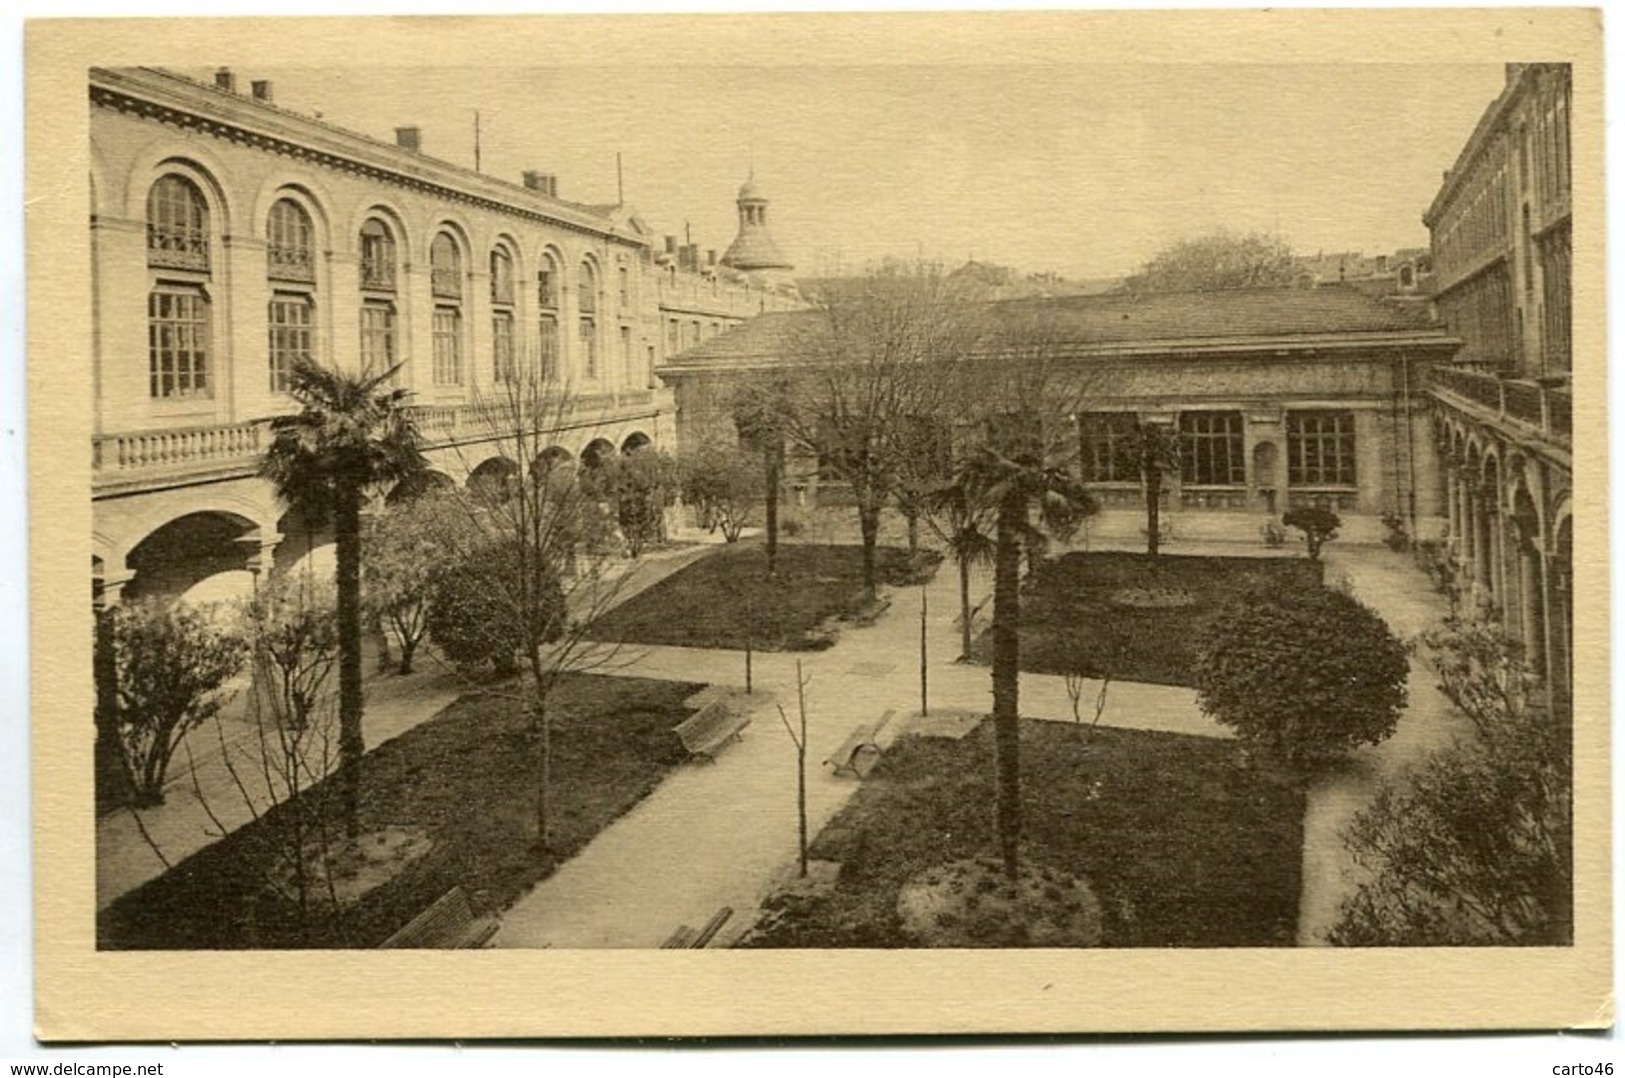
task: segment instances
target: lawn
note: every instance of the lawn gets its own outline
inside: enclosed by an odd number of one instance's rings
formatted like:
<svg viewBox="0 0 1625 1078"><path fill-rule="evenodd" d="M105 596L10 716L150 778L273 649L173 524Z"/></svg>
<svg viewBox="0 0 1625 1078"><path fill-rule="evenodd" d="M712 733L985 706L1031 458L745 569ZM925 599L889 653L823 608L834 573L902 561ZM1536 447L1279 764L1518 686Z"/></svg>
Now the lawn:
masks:
<svg viewBox="0 0 1625 1078"><path fill-rule="evenodd" d="M1301 867L1303 792L1291 777L1238 764L1235 742L1142 731L1029 721L1022 728L1024 857L1085 878L1100 900L1104 918L1103 945L1118 947L1204 947L1289 946L1295 938ZM931 866L994 852L991 723L985 722L964 740L913 737L900 740L813 844L812 856L841 863L834 888L821 894L770 899L768 914L743 945L758 947L907 947L897 928L896 899L903 883Z"/></svg>
<svg viewBox="0 0 1625 1078"><path fill-rule="evenodd" d="M435 718L368 753L363 770L361 821L363 835L395 826L422 829L433 843L427 853L366 896L340 920L301 926L294 905L275 896L266 886L268 862L291 847L283 837L289 814L273 811L115 902L98 920L98 941L104 949L219 949L253 947L374 947L456 884L489 909L503 909L652 791L683 757L671 728L692 712L681 702L703 686L690 683L581 675L563 681L554 698L554 845L546 855L532 849L535 795L530 734L516 701L487 693L466 695Z"/></svg>
<svg viewBox="0 0 1625 1078"><path fill-rule="evenodd" d="M1020 638L1022 671L1060 675L1081 668L1102 670L1119 680L1193 687L1192 672L1204 628L1231 598L1260 584L1288 593L1322 586L1322 564L1303 558L1260 558L1163 555L1154 560L1133 552L1070 553L1048 561L1023 585ZM978 638L972 652L977 662L991 662L991 631Z"/></svg>
<svg viewBox="0 0 1625 1078"><path fill-rule="evenodd" d="M861 546L780 544L776 576L767 576L764 547L756 543L731 544L679 571L614 608L596 621L591 632L594 638L632 643L743 649L748 638L755 649L766 651L817 650L833 642L825 627L832 619L853 617L864 611ZM877 567L882 584L903 585L929 577L941 560L937 553L923 550L912 560L905 550L883 546L877 550Z"/></svg>

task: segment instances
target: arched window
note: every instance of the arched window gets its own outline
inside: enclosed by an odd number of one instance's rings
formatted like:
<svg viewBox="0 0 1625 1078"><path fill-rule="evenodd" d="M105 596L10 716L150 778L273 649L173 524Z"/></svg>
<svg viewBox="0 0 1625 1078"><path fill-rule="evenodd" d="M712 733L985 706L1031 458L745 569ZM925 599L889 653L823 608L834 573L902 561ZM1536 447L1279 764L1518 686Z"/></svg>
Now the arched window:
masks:
<svg viewBox="0 0 1625 1078"><path fill-rule="evenodd" d="M432 294L437 298L462 299L462 279L459 248L455 240L449 233L440 232L433 241L430 254Z"/></svg>
<svg viewBox="0 0 1625 1078"><path fill-rule="evenodd" d="M496 383L510 383L515 379L514 326L514 298L513 259L507 250L497 246L490 254L492 321L493 377Z"/></svg>
<svg viewBox="0 0 1625 1078"><path fill-rule="evenodd" d="M284 197L272 206L267 223L268 275L275 279L314 283L315 260L313 246L313 226L310 216L300 204Z"/></svg>
<svg viewBox="0 0 1625 1078"><path fill-rule="evenodd" d="M598 376L597 328L596 319L598 295L598 285L596 273L591 262L584 261L581 266L578 296L579 318L579 333L582 349L582 377L595 380Z"/></svg>
<svg viewBox="0 0 1625 1078"><path fill-rule="evenodd" d="M294 362L312 359L315 313L314 230L310 216L300 204L285 197L273 204L267 220L267 275L272 290L267 309L269 389L275 393L287 392Z"/></svg>
<svg viewBox="0 0 1625 1078"><path fill-rule="evenodd" d="M560 362L560 341L558 319L561 286L557 264L551 254L543 252L537 272L538 330L538 342L540 373L544 380L557 380Z"/></svg>
<svg viewBox="0 0 1625 1078"><path fill-rule="evenodd" d="M432 293L435 301L432 323L434 384L441 386L461 385L463 379L461 302L462 292L461 258L457 242L449 233L441 232L433 239L430 252Z"/></svg>
<svg viewBox="0 0 1625 1078"><path fill-rule="evenodd" d="M396 242L390 229L384 222L376 218L370 218L363 226L360 239L361 287L366 290L394 293L396 285Z"/></svg>
<svg viewBox="0 0 1625 1078"><path fill-rule="evenodd" d="M147 207L147 258L150 274L148 285L149 393L157 399L206 398L211 394L212 311L208 288L210 281L210 246L207 205L195 183L172 173L158 179L149 192Z"/></svg>
<svg viewBox="0 0 1625 1078"><path fill-rule="evenodd" d="M363 295L360 313L361 360L364 371L379 372L392 368L398 361L397 315L393 297L396 289L397 243L390 226L375 216L365 221L360 234L360 283Z"/></svg>
<svg viewBox="0 0 1625 1078"><path fill-rule="evenodd" d="M178 268L205 272L209 271L209 216L206 202L195 184L183 176L171 174L160 178L150 189L147 208L147 256L149 268Z"/></svg>

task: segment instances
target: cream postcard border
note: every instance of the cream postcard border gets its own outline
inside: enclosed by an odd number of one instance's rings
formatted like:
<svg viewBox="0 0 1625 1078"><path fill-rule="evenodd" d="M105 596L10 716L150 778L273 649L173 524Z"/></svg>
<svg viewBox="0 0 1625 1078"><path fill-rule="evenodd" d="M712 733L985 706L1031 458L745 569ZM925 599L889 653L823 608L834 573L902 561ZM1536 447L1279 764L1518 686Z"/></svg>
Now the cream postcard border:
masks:
<svg viewBox="0 0 1625 1078"><path fill-rule="evenodd" d="M26 28L26 220L36 1036L51 1041L1046 1032L1558 1028L1612 1023L1604 278L1601 13L1592 9L1472 9L734 15L90 20L36 20ZM247 53L268 66L509 65L681 65L740 55L757 64L1330 62L1439 63L1474 61L1566 61L1574 64L1574 281L1576 578L1575 946L1524 950L813 951L263 952L97 952L95 928L89 603L83 602L91 536L87 82L89 66L208 66Z"/></svg>

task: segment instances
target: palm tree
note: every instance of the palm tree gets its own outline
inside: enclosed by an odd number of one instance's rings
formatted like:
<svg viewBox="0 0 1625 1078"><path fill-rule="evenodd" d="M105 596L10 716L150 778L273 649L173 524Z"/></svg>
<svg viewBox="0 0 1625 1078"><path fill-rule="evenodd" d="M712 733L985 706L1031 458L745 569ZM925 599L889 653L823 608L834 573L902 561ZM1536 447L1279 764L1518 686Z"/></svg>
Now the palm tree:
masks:
<svg viewBox="0 0 1625 1078"><path fill-rule="evenodd" d="M272 420L272 440L261 466L261 474L270 481L289 508L299 510L308 522L332 522L335 538L339 662L340 779L347 833L354 838L358 828L360 762L365 750L362 723L361 507L368 488L398 481L427 468L414 423L405 408L408 390L386 387L399 366L380 373L340 371L305 358L293 362L288 389L301 411Z"/></svg>
<svg viewBox="0 0 1625 1078"><path fill-rule="evenodd" d="M1131 429L1122 450L1125 459L1140 471L1145 499L1147 522L1147 554L1154 559L1159 555L1160 537L1160 503L1164 474L1180 468L1180 441L1177 432L1163 424L1139 422Z"/></svg>
<svg viewBox="0 0 1625 1078"><path fill-rule="evenodd" d="M1017 873L1020 836L1019 685L1020 570L1023 550L1042 532L1065 538L1096 507L1093 499L1071 475L1046 461L1039 436L1026 436L1040 428L1035 416L1033 422L1016 425L1020 443L1001 453L1000 440L972 451L959 467L954 480L967 503L996 507L994 562L995 571L992 680L996 770L996 823L1005 875L1013 880ZM1035 504L1040 514L1037 526L1031 521L1030 512Z"/></svg>

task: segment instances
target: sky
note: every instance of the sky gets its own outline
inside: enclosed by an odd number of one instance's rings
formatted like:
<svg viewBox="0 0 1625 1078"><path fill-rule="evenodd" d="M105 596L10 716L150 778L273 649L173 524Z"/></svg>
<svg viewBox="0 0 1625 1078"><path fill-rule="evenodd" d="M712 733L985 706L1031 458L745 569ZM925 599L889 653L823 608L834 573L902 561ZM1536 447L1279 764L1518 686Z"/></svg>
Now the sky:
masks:
<svg viewBox="0 0 1625 1078"><path fill-rule="evenodd" d="M558 174L560 197L587 202L617 201L616 154L621 154L624 197L659 234L690 234L702 248L725 249L737 229L733 197L751 170L770 201L769 229L803 276L855 270L884 256L924 257L956 264L968 257L1081 279L1130 273L1169 242L1221 228L1281 234L1300 253L1351 249L1374 253L1428 244L1421 216L1504 76L1500 65L1372 64L953 65L620 67L260 69L250 60L232 64L240 80L272 78L278 104L387 140L397 125L420 125L426 153L472 168L475 109L480 113L482 171L516 180L526 168Z"/></svg>

